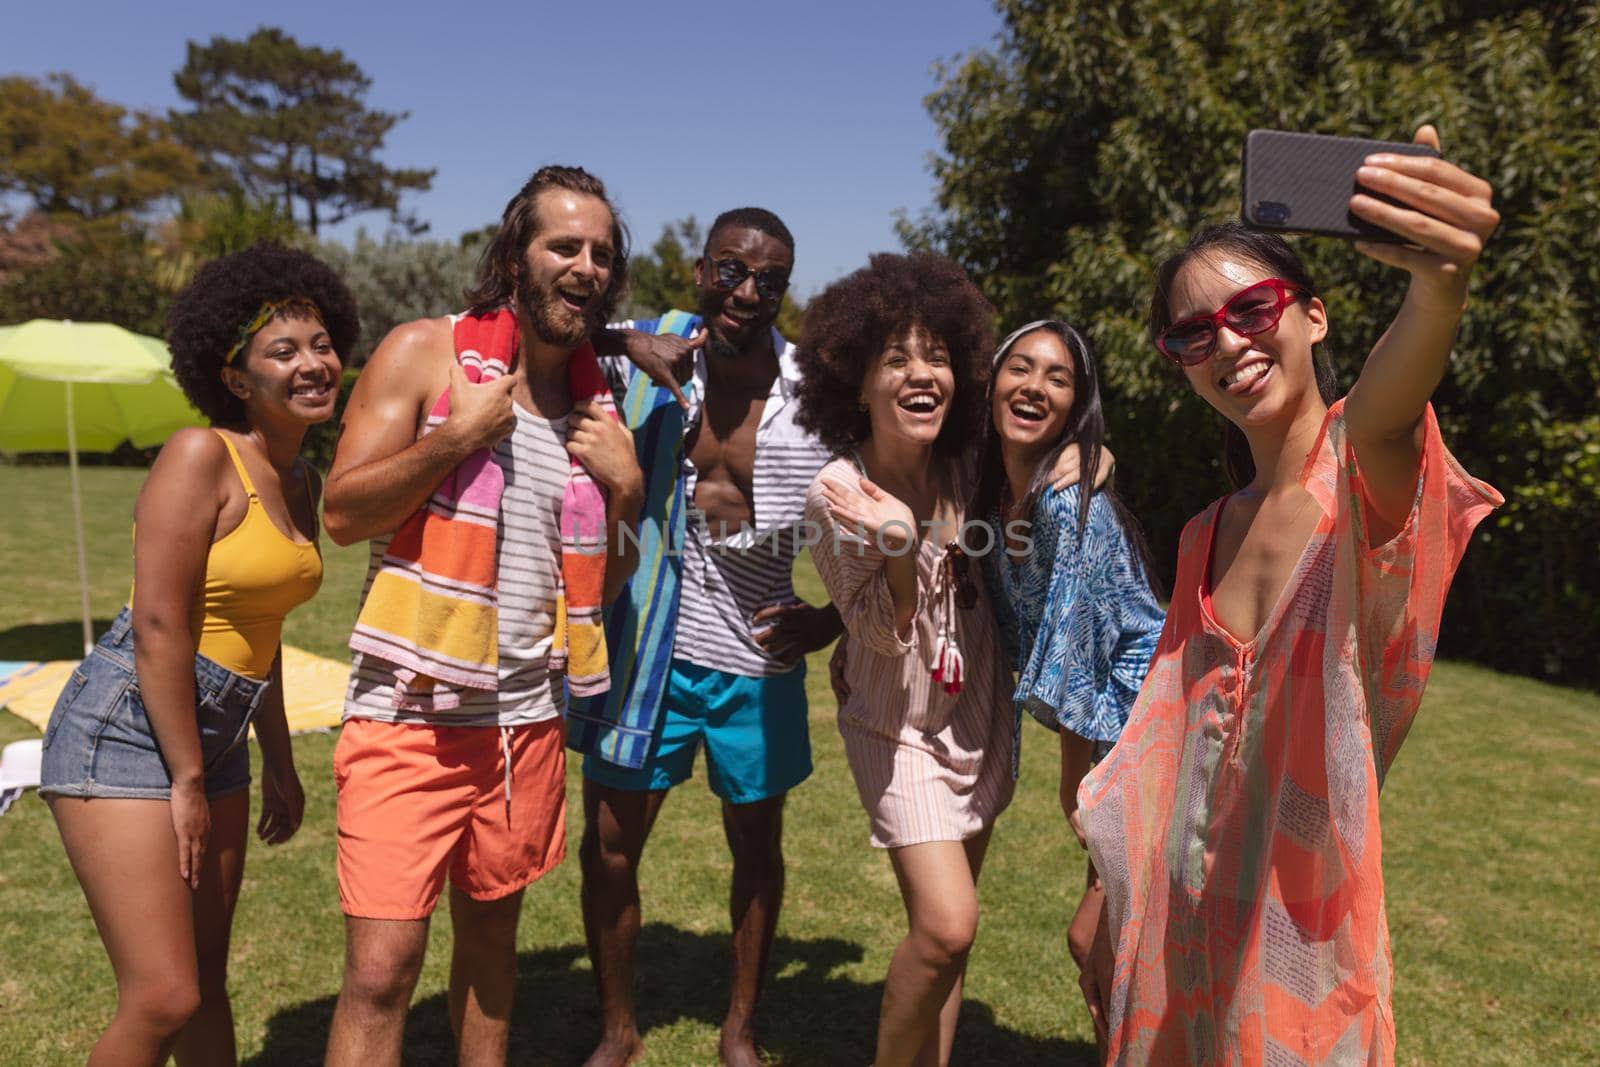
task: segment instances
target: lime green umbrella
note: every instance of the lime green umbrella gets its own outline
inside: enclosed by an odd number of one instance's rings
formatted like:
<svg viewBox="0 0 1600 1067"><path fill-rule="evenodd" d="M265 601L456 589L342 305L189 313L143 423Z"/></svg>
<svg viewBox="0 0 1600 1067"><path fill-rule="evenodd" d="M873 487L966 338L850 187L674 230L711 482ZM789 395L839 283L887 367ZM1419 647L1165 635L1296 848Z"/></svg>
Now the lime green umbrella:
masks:
<svg viewBox="0 0 1600 1067"><path fill-rule="evenodd" d="M92 643L77 457L79 450L109 451L126 440L141 448L159 444L179 428L206 424L206 419L190 406L171 376L166 345L113 324L34 320L18 326L0 327L0 450L15 452L68 452L76 533L85 648L86 654Z"/></svg>

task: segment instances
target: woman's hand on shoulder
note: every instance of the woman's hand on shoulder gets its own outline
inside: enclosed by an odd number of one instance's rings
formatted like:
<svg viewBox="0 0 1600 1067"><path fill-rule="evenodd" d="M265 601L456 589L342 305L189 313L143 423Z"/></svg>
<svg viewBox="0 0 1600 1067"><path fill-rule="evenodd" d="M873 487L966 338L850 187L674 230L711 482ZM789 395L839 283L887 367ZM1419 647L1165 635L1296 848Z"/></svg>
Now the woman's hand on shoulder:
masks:
<svg viewBox="0 0 1600 1067"><path fill-rule="evenodd" d="M1382 154L1371 155L1357 173L1362 186L1400 201L1399 207L1362 193L1350 200L1351 213L1404 237L1410 244L1356 243L1357 248L1372 259L1410 272L1414 298L1437 310L1459 314L1465 305L1468 276L1501 218L1492 205L1493 189L1489 183L1441 157ZM1413 142L1440 149L1438 134L1432 125L1423 125L1417 132Z"/></svg>
<svg viewBox="0 0 1600 1067"><path fill-rule="evenodd" d="M1082 477L1080 448L1070 446L1062 450L1051 473L1052 480L1050 488L1057 490L1063 490L1077 484ZM1102 446L1099 465L1096 471L1094 486L1097 490L1103 487L1109 478L1115 465L1115 457L1109 448Z"/></svg>

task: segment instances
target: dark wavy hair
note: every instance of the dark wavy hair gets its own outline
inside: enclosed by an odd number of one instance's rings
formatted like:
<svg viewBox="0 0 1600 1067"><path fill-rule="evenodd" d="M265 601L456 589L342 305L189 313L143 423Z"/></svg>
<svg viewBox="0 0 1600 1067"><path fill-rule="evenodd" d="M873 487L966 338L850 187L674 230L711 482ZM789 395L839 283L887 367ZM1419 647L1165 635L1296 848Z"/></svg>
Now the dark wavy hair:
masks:
<svg viewBox="0 0 1600 1067"><path fill-rule="evenodd" d="M1042 329L1058 336L1072 361L1074 398L1060 436L1037 462L1027 491L1019 506L1019 514L1032 516L1037 502L1051 484L1053 471L1060 456L1069 446L1079 449L1080 492L1076 527L1080 544L1086 533L1093 496L1105 496L1142 569L1144 577L1158 597L1163 593L1157 582L1153 558L1140 525L1110 484L1094 489L1101 462L1106 431L1096 362L1089 342L1068 323L1055 319L1034 321L1016 330L1002 341L991 360L991 375L985 401L986 423L976 486L966 513L971 516L991 516L1000 511L1000 491L1006 480L1000 436L991 413L997 372L1013 346L1023 338Z"/></svg>
<svg viewBox="0 0 1600 1067"><path fill-rule="evenodd" d="M1170 293L1182 268L1196 259L1219 252L1232 254L1264 267L1296 288L1296 300L1308 302L1317 295L1317 288L1301 258L1286 241L1272 233L1251 229L1236 219L1198 229L1183 249L1171 255L1159 264L1149 315L1149 336L1153 342L1173 321ZM1236 489L1246 485L1255 478L1255 465L1245 435L1235 424L1225 420L1223 448L1225 472ZM1318 390L1323 402L1330 405L1338 398L1338 383L1328 345L1324 342L1313 346L1313 367Z"/></svg>
<svg viewBox="0 0 1600 1067"><path fill-rule="evenodd" d="M882 253L871 255L868 265L833 283L807 304L796 356L801 373L797 422L838 455L849 452L865 441L870 433L870 418L859 406L860 391L867 374L889 340L920 324L948 349L955 386L948 413L934 446L938 454L951 456L971 447L987 417L984 401L993 337L994 309L956 262L931 252L918 251L905 255Z"/></svg>
<svg viewBox="0 0 1600 1067"><path fill-rule="evenodd" d="M316 306L341 362L353 351L361 333L358 311L353 295L333 269L308 253L272 242L259 242L244 250L214 259L200 267L191 283L174 297L167 318L167 339L174 376L191 403L214 424L237 425L245 420L244 404L223 384L220 373L227 353L239 341L239 332L267 302L302 297ZM242 350L235 363L246 357Z"/></svg>
<svg viewBox="0 0 1600 1067"><path fill-rule="evenodd" d="M612 219L611 239L614 252L610 281L599 310L599 322L611 322L628 284L629 234L602 181L582 168L557 165L542 166L508 202L495 235L480 256L475 283L463 293L470 314L480 315L512 301L517 289L517 276L530 243L538 234L537 198L546 190L562 189L596 198L606 205Z"/></svg>

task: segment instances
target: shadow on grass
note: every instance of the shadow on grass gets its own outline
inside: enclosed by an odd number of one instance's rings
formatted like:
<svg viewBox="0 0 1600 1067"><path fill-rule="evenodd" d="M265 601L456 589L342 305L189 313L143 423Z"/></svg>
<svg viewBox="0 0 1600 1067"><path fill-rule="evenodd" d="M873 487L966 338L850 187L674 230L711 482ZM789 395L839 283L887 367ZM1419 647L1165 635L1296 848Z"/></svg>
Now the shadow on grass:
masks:
<svg viewBox="0 0 1600 1067"><path fill-rule="evenodd" d="M867 1064L872 1058L881 986L835 975L839 968L862 959L861 946L839 939L796 940L779 936L773 945L770 974L758 1018L758 1038L771 1061L786 1064ZM598 1040L600 1025L593 980L581 944L521 953L508 1061L515 1064L580 1065ZM652 1031L687 1019L718 1028L727 1008L730 940L727 934L696 934L658 923L643 928L638 949L637 1002L640 1028L649 1049ZM953 1060L961 1062L1024 1064L1093 1064L1095 1048L1086 1042L1024 1035L999 1023L989 1005L968 999L963 1005ZM325 997L289 1008L269 1019L263 1051L247 1063L261 1067L321 1062L336 998ZM435 994L412 1005L405 1030L405 1062L419 1064L454 1062L454 1050L445 994ZM647 1061L662 1064L677 1062L659 1046Z"/></svg>
<svg viewBox="0 0 1600 1067"><path fill-rule="evenodd" d="M69 621L21 625L0 631L0 660L26 661L73 660L81 658L83 652L82 627L80 618ZM97 639L109 629L113 620L109 618L92 619L93 633Z"/></svg>

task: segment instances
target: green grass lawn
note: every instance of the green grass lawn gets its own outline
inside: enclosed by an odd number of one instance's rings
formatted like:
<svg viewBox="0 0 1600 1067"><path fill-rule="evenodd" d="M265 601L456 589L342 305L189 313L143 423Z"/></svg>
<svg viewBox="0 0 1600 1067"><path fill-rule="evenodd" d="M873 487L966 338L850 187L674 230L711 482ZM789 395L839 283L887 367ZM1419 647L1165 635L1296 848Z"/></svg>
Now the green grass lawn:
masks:
<svg viewBox="0 0 1600 1067"><path fill-rule="evenodd" d="M1600 698L1459 664L1442 663L1383 797L1388 903L1397 975L1395 1002L1402 1065L1593 1063L1600 1054ZM870 1059L881 978L904 921L885 855L872 849L835 730L823 654L809 664L815 775L791 796L787 819L788 892L761 1017L761 1041L777 1061L805 1064L862 1064ZM1090 1033L1063 940L1066 920L1083 879L1082 858L1056 809L1056 746L1043 730L1027 728L1018 798L998 824L982 884L983 925L971 963L956 1060L978 1064L1090 1063ZM231 979L241 1052L248 1061L270 1065L318 1063L340 977L343 935L336 888L331 734L295 739L309 802L305 826L291 843L251 855L235 929ZM29 794L0 821L0 1064L80 1063L114 1007L110 970L44 804ZM651 1064L713 1064L727 986L727 858L718 811L701 773L667 803L645 859L638 1001ZM78 645L76 574L66 470L0 467L0 565L7 581L0 602L0 659L73 657ZM592 1046L598 1027L577 902L578 776L568 767L572 858L528 893L519 940L521 964L512 1062L576 1064ZM128 529L141 471L90 469L83 471L94 613L102 627L123 602L131 569ZM325 546L328 576L320 597L289 620L286 641L340 657L362 579L366 551ZM451 1042L444 1004L449 925L440 916L408 1028L409 1063L448 1062ZM0 713L0 743L33 734L25 721ZM805 572L801 591L815 594L815 574Z"/></svg>

